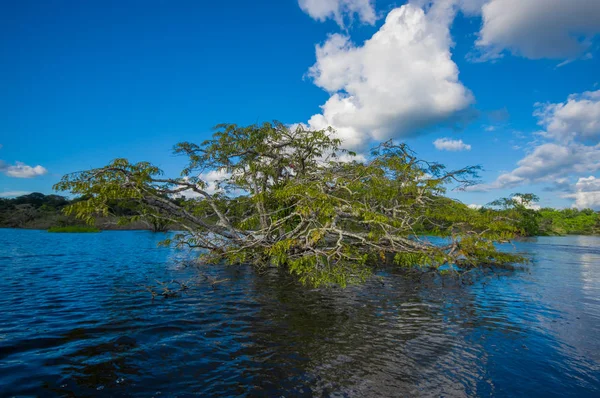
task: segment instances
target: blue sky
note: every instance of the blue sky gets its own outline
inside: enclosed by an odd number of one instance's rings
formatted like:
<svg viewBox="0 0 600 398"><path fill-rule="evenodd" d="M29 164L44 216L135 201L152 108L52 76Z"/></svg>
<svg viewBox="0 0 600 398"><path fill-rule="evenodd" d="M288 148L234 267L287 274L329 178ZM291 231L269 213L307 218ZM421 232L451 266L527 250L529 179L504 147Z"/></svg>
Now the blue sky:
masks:
<svg viewBox="0 0 600 398"><path fill-rule="evenodd" d="M36 191L51 194L53 185L64 173L102 166L117 157L151 161L175 176L185 160L171 155L172 145L183 140L200 142L210 136L212 125L224 122L247 124L275 119L291 124L304 123L315 128L331 124L354 150L365 151L376 141L389 138L407 142L422 157L456 167L482 165L482 184L467 192L451 193L466 204L483 204L516 191L539 193L543 206L600 208L600 54L597 36L600 31L600 3L583 0L416 0L408 3L379 0L306 0L205 2L201 1L25 1L0 1L0 58L0 196Z"/></svg>

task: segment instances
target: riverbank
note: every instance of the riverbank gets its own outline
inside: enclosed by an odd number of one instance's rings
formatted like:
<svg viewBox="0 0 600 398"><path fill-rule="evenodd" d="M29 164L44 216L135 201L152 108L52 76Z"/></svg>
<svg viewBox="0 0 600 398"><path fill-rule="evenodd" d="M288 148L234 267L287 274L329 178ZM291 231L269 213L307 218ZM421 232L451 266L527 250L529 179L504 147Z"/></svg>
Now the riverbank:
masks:
<svg viewBox="0 0 600 398"><path fill-rule="evenodd" d="M109 231L141 231L146 230L151 231L152 229L150 226L142 222L136 222L125 225L119 225L116 218L99 218L92 227L102 230ZM87 226L76 220L69 220L73 223L66 223L61 219L59 224L52 219L51 220L45 219L47 220L34 220L23 225L19 226L12 226L0 225L0 229L13 229L36 230L47 230L59 226L68 226L82 227Z"/></svg>
<svg viewBox="0 0 600 398"><path fill-rule="evenodd" d="M125 225L118 225L116 220L109 219L106 221L98 222L91 227L101 230L99 231L153 231L152 228L142 222L136 222ZM553 237L566 237L581 236L600 237L600 233L579 233L575 232L573 233L567 233L561 234L557 233L553 234L543 234L532 236L519 236L514 239L517 241L530 238ZM24 226L20 227L0 226L0 229L11 229L34 230L39 230L46 231L56 226L55 225L43 224L37 224L34 226ZM175 226L165 231L159 231L162 232L176 232L183 231ZM420 235L435 236L439 236L437 235L424 232Z"/></svg>
<svg viewBox="0 0 600 398"><path fill-rule="evenodd" d="M539 210L523 209L517 210L496 210L483 208L472 212L493 212L500 216L514 219L521 229L523 234L531 236L566 236L577 235L596 236L600 235L600 214L594 210L560 209L543 208ZM10 228L46 230L52 227L71 225L84 225L80 220L63 214L63 208L84 198L69 199L58 195L46 195L39 193L33 193L12 199L0 199L0 228ZM98 217L94 226L102 230L155 230L150 223L143 221L136 221L123 226L118 223L119 217L136 215L130 208L122 203L115 202L111 207L112 217ZM436 235L426 229L420 232L425 235ZM175 225L171 230L178 229Z"/></svg>
<svg viewBox="0 0 600 398"><path fill-rule="evenodd" d="M0 228L10 228L40 230L47 230L53 227L75 226L90 227L73 216L66 216L63 211L65 207L78 201L83 198L70 199L57 195L45 195L38 192L11 199L0 198ZM111 217L97 217L93 226L101 230L155 230L155 226L144 220L138 220L125 225L119 224L119 218L133 215L132 210L123 204L115 203L111 211ZM156 227L162 228L162 225Z"/></svg>

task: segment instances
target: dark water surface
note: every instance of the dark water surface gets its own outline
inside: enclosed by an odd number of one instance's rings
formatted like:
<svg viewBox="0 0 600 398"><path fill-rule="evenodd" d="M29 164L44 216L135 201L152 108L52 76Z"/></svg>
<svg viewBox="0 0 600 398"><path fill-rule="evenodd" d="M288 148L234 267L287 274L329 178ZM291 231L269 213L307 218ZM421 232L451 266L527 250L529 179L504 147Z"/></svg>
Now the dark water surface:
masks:
<svg viewBox="0 0 600 398"><path fill-rule="evenodd" d="M516 244L519 250L529 253L533 261L528 270L500 276L481 276L473 285L462 286L450 279L422 278L383 273L382 280L343 290L306 290L277 272L259 277L247 268L202 268L203 278L197 269L183 266L184 253L155 246L163 236L145 232L103 232L99 234L50 234L42 231L0 230L0 396L249 396L515 396L600 397L600 239L596 237L541 238ZM162 283L176 279L190 287L177 298L151 297L151 291L162 293ZM180 288L173 282L169 290Z"/></svg>

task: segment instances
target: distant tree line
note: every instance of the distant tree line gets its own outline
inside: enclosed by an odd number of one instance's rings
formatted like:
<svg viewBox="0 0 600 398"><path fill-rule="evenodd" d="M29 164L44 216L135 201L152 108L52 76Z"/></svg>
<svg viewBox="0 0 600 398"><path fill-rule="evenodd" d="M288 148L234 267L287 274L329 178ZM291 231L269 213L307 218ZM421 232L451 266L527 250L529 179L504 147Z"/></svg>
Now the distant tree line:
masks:
<svg viewBox="0 0 600 398"><path fill-rule="evenodd" d="M77 223L73 218L62 215L61 210L68 205L74 202L62 196L56 195L45 195L41 193L33 193L10 199L0 199L0 226L12 228L23 228L44 229L54 225L70 222Z"/></svg>
<svg viewBox="0 0 600 398"><path fill-rule="evenodd" d="M591 209L584 209L580 210L572 208L563 209L541 208L535 204L540 200L536 195L516 193L507 198L501 198L478 210L481 214L499 214L513 221L518 228L520 236L549 236L572 235L600 235L600 213Z"/></svg>
<svg viewBox="0 0 600 398"><path fill-rule="evenodd" d="M36 192L14 198L0 198L0 228L48 229L53 227L84 226L85 222L73 216L64 214L63 210L69 205L88 200L87 196L80 196L73 199L58 195L47 195ZM109 212L96 220L96 227L106 230L119 229L144 229L162 232L169 230L172 226L162 220L151 217L141 217L135 222L124 225L119 219L137 215L133 202L113 200L109 205Z"/></svg>
<svg viewBox="0 0 600 398"><path fill-rule="evenodd" d="M559 209L550 208L532 209L538 198L530 194L515 194L510 197L497 200L482 208L470 211L493 216L500 214L513 221L518 227L520 236L596 235L600 235L600 212L589 209L578 210L573 208ZM85 223L73 216L64 215L62 210L67 206L88 199L83 196L71 199L58 195L45 195L41 193L33 193L10 199L0 197L0 227L7 228L47 229L53 227L59 227L75 225L84 225ZM145 229L157 231L165 231L175 228L160 219L148 216L143 220L126 225L119 225L119 218L137 216L133 203L115 201L110 206L110 215L97 221L101 229ZM437 225L424 223L419 230L424 234L435 234ZM453 205L461 207L460 211L465 211L466 206L457 202Z"/></svg>

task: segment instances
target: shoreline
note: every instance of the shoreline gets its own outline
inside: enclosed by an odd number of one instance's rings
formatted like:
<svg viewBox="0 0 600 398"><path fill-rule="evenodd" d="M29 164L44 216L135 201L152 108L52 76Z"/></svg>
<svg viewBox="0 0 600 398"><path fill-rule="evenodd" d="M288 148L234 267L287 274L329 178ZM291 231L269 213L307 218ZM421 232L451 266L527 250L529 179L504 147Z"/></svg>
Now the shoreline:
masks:
<svg viewBox="0 0 600 398"><path fill-rule="evenodd" d="M134 226L130 227L125 225L126 226L117 226L114 228L107 228L96 226L101 232L106 231L146 231L156 233L179 232L183 232L183 230L177 229L170 229L166 231L154 231L150 228L145 228ZM574 233L576 234L552 235L543 235L521 236L516 237L514 240L518 241L523 239L545 237L559 237L582 236L595 236L599 238L600 234L590 234ZM31 230L46 231L51 227L46 228L36 227L14 227L0 226L0 229ZM426 236L437 236L435 235L431 235L423 234Z"/></svg>

